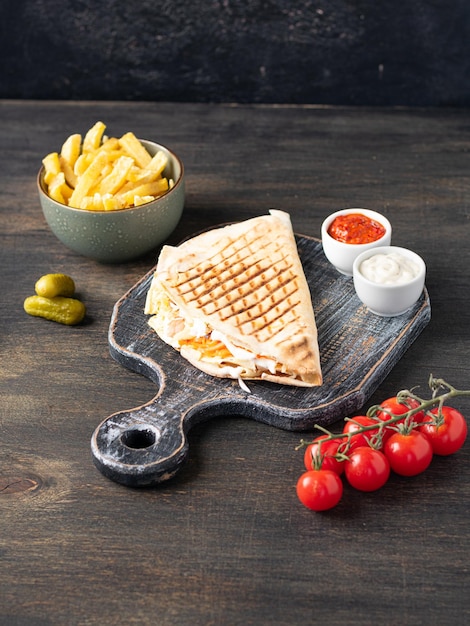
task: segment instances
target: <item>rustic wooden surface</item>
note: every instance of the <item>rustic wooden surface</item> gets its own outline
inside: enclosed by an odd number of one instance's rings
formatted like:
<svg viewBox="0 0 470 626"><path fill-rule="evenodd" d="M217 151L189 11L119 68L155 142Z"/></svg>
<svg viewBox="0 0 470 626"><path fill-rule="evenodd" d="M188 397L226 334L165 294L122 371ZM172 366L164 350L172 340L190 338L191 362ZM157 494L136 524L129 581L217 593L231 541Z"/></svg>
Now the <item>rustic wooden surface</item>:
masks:
<svg viewBox="0 0 470 626"><path fill-rule="evenodd" d="M194 424L210 418L237 415L289 430L312 430L316 424L327 427L360 409L429 322L432 313L426 289L414 306L400 316L385 318L370 313L355 294L352 278L340 274L325 257L320 239L297 235L297 247L315 307L324 383L319 387L306 388L247 380L249 392L243 391L236 380L214 378L195 368L157 337L148 324L148 316L144 314L145 301L153 276L154 267L116 303L111 320L109 335L110 353L121 364L152 379L157 385L155 398L150 402L108 417L95 431L92 441L92 453L98 468L107 476L123 484L134 486L149 486L173 477L185 462L189 448L187 435Z"/></svg>
<svg viewBox="0 0 470 626"><path fill-rule="evenodd" d="M452 458L436 458L426 473L410 480L394 476L382 491L366 495L347 489L342 503L328 514L313 514L298 504L293 487L302 470L302 452L295 450L300 435L236 416L213 419L191 429L189 462L176 477L154 489L130 489L107 479L96 469L91 458L90 439L97 424L108 415L151 400L156 384L116 363L109 355L107 331L115 301L154 265L157 251L129 264L105 266L80 257L64 248L48 230L39 208L34 180L43 155L59 146L68 133L84 131L100 118L114 135L131 130L174 148L186 164L188 193L185 214L170 243L219 223L253 217L272 207L290 211L295 231L317 238L324 215L344 206L364 206L384 212L394 225L393 243L413 248L426 259L433 319L370 398L371 404L417 384L424 395L430 372L461 388L470 388L469 213L470 184L469 151L470 112L459 110L386 110L289 107L4 101L0 103L0 127L1 391L0 499L2 528L0 547L0 624L11 626L173 624L219 625L312 624L463 625L470 620L468 515L470 488L470 443ZM71 274L89 311L84 325L70 328L25 315L21 306L40 274L58 270ZM470 416L470 400L461 398L455 405Z"/></svg>

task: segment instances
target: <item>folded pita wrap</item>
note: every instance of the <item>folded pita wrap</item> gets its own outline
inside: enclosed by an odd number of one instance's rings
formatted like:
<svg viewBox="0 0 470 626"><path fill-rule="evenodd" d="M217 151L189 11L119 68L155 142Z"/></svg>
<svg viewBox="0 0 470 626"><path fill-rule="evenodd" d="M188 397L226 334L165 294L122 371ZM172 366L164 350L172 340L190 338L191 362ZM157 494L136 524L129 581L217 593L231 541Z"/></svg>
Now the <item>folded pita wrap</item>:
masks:
<svg viewBox="0 0 470 626"><path fill-rule="evenodd" d="M298 253L289 214L272 209L269 214L206 232L186 241L177 247L166 246L162 248L147 296L144 312L150 315L149 323L161 339L174 348L195 367L213 376L242 380L265 380L287 385L308 386L321 386L322 378L316 327L311 297Z"/></svg>

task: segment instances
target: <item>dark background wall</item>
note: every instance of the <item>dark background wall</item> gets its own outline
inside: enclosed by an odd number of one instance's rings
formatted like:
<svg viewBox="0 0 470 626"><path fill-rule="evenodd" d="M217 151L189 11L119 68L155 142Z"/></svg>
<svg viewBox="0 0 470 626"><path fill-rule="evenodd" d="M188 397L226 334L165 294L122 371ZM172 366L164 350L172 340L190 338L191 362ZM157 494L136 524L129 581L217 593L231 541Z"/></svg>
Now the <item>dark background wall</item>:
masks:
<svg viewBox="0 0 470 626"><path fill-rule="evenodd" d="M0 53L0 97L26 99L103 99L211 102L298 103L357 105L470 106L470 0L250 0L1 0Z"/></svg>

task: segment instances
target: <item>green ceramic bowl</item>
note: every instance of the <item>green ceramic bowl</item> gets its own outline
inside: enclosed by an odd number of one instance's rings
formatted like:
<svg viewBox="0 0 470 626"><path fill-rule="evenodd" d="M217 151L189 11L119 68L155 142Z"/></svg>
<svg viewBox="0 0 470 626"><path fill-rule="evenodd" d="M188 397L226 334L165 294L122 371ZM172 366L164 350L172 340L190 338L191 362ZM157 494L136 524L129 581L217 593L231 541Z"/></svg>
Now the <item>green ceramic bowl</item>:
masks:
<svg viewBox="0 0 470 626"><path fill-rule="evenodd" d="M180 159L166 147L150 141L140 140L152 156L160 149L168 156L168 164L163 175L174 180L175 184L173 188L155 200L138 207L114 211L92 211L68 207L50 198L45 190L44 179L44 167L40 169L37 180L40 201L44 216L51 230L64 245L82 255L106 263L124 262L140 256L154 249L170 235L180 220L184 208L185 194L184 166Z"/></svg>

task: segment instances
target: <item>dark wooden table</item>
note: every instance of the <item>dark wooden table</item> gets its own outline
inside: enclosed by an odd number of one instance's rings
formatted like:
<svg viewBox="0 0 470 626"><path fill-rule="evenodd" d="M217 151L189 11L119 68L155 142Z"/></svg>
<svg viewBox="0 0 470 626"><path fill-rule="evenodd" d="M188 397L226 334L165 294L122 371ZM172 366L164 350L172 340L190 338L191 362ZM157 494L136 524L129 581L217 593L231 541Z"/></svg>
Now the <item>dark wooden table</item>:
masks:
<svg viewBox="0 0 470 626"><path fill-rule="evenodd" d="M148 490L129 489L106 479L93 465L89 441L96 426L109 414L147 402L156 394L155 384L117 364L109 355L107 333L114 302L154 265L158 250L136 261L120 265L102 265L72 253L56 240L43 219L34 182L43 155L57 148L71 132L83 132L100 118L113 136L129 131L172 147L186 163L187 199L184 217L169 241L174 243L205 227L262 214L272 207L290 211L296 232L319 237L321 221L330 212L350 205L383 211L394 225L393 243L413 248L425 258L428 268L427 285L432 305L432 321L374 393L367 406L415 385L426 395L430 372L461 389L470 389L470 250L470 111L460 110L381 110L283 106L246 106L4 101L0 103L1 407L0 497L1 515L0 574L0 625L216 625L313 624L462 625L470 622L469 548L470 443L452 458L435 458L426 473L408 480L394 475L383 490L368 495L347 489L341 505L324 515L310 512L298 503L294 486L302 470L302 452L295 450L301 436L235 416L202 423L190 431L190 461L173 480ZM53 271L71 274L88 309L87 323L70 328L25 315L22 305L40 275ZM454 404L470 417L470 400L464 397Z"/></svg>

